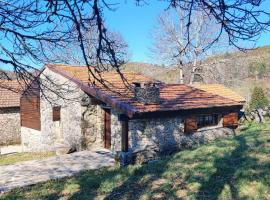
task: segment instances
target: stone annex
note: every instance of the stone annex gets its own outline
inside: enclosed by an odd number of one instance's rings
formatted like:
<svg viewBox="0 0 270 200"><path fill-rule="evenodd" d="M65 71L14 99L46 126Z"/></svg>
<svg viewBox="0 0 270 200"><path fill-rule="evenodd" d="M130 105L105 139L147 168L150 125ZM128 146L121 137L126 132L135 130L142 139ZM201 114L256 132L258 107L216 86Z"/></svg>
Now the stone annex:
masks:
<svg viewBox="0 0 270 200"><path fill-rule="evenodd" d="M1 80L1 83L2 87L0 87L0 146L8 145L12 144L16 144L20 143L21 136L20 135L20 91L19 91L21 87L18 81L5 80Z"/></svg>
<svg viewBox="0 0 270 200"><path fill-rule="evenodd" d="M92 80L95 73L90 75L87 67L79 66L55 65L46 65L38 77L40 84L33 82L31 87L22 94L21 101L21 138L24 151L59 151L64 148L73 151L79 151L85 149L91 150L101 148L106 148L116 153L122 164L133 162L144 162L157 157L162 154L204 143L233 133L238 124L238 114L244 105L244 100L232 91L220 85L209 85L193 87L182 84L166 84L142 75L129 72L123 72L125 79L123 80L117 72L103 72L100 76L100 81L95 80L95 85Z"/></svg>

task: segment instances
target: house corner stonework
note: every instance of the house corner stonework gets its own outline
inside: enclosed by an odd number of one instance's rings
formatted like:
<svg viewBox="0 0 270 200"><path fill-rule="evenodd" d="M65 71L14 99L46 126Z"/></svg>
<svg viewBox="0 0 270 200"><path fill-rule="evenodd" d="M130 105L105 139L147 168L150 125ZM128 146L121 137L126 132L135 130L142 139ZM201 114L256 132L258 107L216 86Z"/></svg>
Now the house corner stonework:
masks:
<svg viewBox="0 0 270 200"><path fill-rule="evenodd" d="M0 132L1 136L0 141L0 146L3 145L15 144L20 143L21 139L20 132L20 109L19 107L15 107L13 108L0 108Z"/></svg>

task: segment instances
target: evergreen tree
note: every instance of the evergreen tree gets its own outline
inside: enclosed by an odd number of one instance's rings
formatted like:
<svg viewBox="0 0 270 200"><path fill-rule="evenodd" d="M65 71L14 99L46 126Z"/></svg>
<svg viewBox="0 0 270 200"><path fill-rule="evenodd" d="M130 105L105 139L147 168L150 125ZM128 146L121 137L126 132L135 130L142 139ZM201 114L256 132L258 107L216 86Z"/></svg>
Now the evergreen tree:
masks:
<svg viewBox="0 0 270 200"><path fill-rule="evenodd" d="M252 92L251 100L249 104L250 109L255 109L267 107L269 106L269 101L262 87L255 86Z"/></svg>

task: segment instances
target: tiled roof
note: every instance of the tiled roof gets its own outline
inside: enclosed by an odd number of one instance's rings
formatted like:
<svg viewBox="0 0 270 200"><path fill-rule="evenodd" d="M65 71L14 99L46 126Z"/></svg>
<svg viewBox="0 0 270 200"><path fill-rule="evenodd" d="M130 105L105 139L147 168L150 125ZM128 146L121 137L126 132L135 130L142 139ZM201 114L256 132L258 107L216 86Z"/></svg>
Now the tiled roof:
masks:
<svg viewBox="0 0 270 200"><path fill-rule="evenodd" d="M182 84L162 84L160 87L160 96L161 100L159 104L144 104L135 100L134 97L133 90L126 87L118 73L114 72L105 72L101 74L102 79L106 80L109 87L108 89L98 83L96 87L89 85L89 74L87 67L74 67L62 65L47 65L51 70L62 75L80 85L81 89L93 96L94 96L108 104L117 108L125 112L130 116L135 115L133 114L161 111L183 110L227 106L233 106L242 105L242 104L231 99L220 96L192 87ZM143 76L143 75L130 72L122 72L128 83L137 82L146 82L154 79ZM90 79L92 79L91 74Z"/></svg>
<svg viewBox="0 0 270 200"><path fill-rule="evenodd" d="M197 84L193 86L199 89L203 90L207 92L228 98L229 98L238 102L245 102L245 99L232 90L228 88L221 84Z"/></svg>
<svg viewBox="0 0 270 200"><path fill-rule="evenodd" d="M21 106L20 105L20 91L21 85L16 81L1 80L0 83L0 108L17 107Z"/></svg>

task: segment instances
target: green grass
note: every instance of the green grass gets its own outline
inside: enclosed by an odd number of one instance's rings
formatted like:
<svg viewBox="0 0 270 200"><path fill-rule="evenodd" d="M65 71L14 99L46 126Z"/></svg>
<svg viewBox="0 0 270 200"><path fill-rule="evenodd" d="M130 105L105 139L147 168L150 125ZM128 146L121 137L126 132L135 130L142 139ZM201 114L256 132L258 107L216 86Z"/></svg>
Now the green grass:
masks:
<svg viewBox="0 0 270 200"><path fill-rule="evenodd" d="M4 155L0 155L0 165L6 165L13 164L17 162L27 161L30 160L34 160L46 158L52 156L56 154L52 152L48 152L46 153L19 153Z"/></svg>
<svg viewBox="0 0 270 200"><path fill-rule="evenodd" d="M170 156L164 158L159 161L143 165L136 165L123 168L116 167L106 168L99 170L86 171L76 176L47 182L23 189L16 189L6 194L2 195L1 200L6 199L94 199L133 199L137 200L144 199L248 199L270 199L270 125L260 125L252 124L246 126L245 130L228 139L218 140L209 144L201 146L195 149L182 151Z"/></svg>

